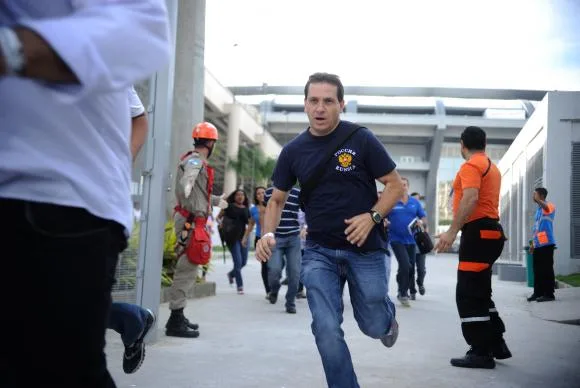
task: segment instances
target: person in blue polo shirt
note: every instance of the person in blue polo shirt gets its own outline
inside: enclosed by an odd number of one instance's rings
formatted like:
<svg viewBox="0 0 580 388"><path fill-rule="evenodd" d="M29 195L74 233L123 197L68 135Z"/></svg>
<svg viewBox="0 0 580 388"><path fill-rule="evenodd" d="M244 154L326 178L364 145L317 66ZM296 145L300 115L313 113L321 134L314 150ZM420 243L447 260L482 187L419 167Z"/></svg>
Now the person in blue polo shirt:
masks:
<svg viewBox="0 0 580 388"><path fill-rule="evenodd" d="M555 300L554 292L555 288L554 261L554 251L556 243L553 230L553 222L555 218L555 208L554 204L546 200L548 193L547 189L541 187L534 189L533 199L538 205L535 216L535 221L533 227L533 236L532 245L533 259L534 281L534 291L527 301L533 301L542 302Z"/></svg>
<svg viewBox="0 0 580 388"><path fill-rule="evenodd" d="M395 307L389 298L386 258L387 243L382 220L403 194L402 182L393 162L385 148L369 129L339 119L344 106L344 88L338 76L326 73L312 74L305 86L305 110L311 126L282 148L272 178L274 189L267 206L262 239L257 242L256 259L267 262L276 246L277 240L273 233L279 224L283 208L290 191L298 180L302 188L301 199L309 228L302 262L301 279L307 291L307 298L312 317L312 330L322 361L328 386L335 388L355 388L359 386L341 325L343 320L343 306L342 290L347 281L355 318L361 331L371 338L380 339L384 346L393 347L398 335L398 324L395 318ZM317 184L306 196L304 186L314 176L318 176ZM386 188L378 200L375 180L379 180ZM353 134L334 151L339 139L346 138L346 133Z"/></svg>
<svg viewBox="0 0 580 388"><path fill-rule="evenodd" d="M409 307L409 292L411 277L411 273L414 279L414 270L411 272L410 268L415 266L416 246L414 238L409 229L409 225L414 219L418 218L420 222L426 225L426 215L419 201L408 194L409 184L408 179L403 177L403 183L404 193L403 197L393 208L387 216L389 222L390 244L398 263L397 279L398 287L398 298L403 306Z"/></svg>

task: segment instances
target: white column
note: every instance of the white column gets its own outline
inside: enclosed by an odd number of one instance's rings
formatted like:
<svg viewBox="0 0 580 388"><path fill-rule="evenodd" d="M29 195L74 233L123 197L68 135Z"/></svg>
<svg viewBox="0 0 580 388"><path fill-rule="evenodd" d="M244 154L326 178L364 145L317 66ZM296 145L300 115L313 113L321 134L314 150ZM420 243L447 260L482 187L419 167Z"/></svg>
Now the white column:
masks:
<svg viewBox="0 0 580 388"><path fill-rule="evenodd" d="M204 72L205 18L205 0L179 0L179 10L177 24L176 55L175 62L175 86L173 94L173 117L172 124L173 132L171 140L171 162L174 170L180 156L192 148L193 140L191 136L193 126L199 122L204 121ZM173 192L173 177L175 172L171 170L170 190L172 194L168 196L168 209L170 213L173 208L175 200Z"/></svg>
<svg viewBox="0 0 580 388"><path fill-rule="evenodd" d="M228 133L226 151L227 158L226 161L226 166L230 160L237 160L240 141L240 111L241 107L236 104L230 105L230 111L228 121ZM234 170L227 167L226 170L224 180L224 193L228 194L236 189L237 181L237 176Z"/></svg>
<svg viewBox="0 0 580 388"><path fill-rule="evenodd" d="M174 76L174 49L167 69L157 72L150 81L149 118L149 131L147 144L145 152L145 167L143 173L143 182L142 215L140 234L139 257L137 269L137 292L136 303L152 310L158 317L161 287L160 280L164 242L164 226L166 218L166 212L164 208L157 205L166 201L171 132L171 119ZM166 0L169 16L172 37L171 41L175 43L176 26L178 6L177 0ZM148 341L156 341L157 331L154 327L148 337Z"/></svg>

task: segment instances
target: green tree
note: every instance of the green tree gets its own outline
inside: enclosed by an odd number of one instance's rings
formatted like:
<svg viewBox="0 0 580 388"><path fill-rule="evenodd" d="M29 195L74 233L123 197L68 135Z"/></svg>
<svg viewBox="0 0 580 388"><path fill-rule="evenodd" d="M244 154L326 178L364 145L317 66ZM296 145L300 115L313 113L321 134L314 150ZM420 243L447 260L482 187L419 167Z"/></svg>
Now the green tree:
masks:
<svg viewBox="0 0 580 388"><path fill-rule="evenodd" d="M238 156L235 160L231 159L227 163L226 168L230 168L235 171L240 181L240 185L248 192L252 190L256 186L261 185L266 186L276 164L276 160L265 155L263 151L256 146L252 146L242 145L238 151Z"/></svg>

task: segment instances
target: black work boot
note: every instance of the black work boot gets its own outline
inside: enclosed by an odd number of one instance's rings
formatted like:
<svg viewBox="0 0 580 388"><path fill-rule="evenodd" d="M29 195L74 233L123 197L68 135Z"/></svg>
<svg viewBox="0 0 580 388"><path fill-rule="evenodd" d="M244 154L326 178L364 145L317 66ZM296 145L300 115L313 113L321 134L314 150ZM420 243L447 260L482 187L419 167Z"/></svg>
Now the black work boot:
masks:
<svg viewBox="0 0 580 388"><path fill-rule="evenodd" d="M191 323L187 318L185 318L185 322L188 328L195 330L199 330L199 324L195 323Z"/></svg>
<svg viewBox="0 0 580 388"><path fill-rule="evenodd" d="M451 365L456 367L471 368L476 368L491 369L495 368L495 362L491 352L487 351L478 350L472 347L466 354L464 357L458 358L452 358L450 361Z"/></svg>
<svg viewBox="0 0 580 388"><path fill-rule="evenodd" d="M166 325L166 335L169 336L184 338L195 338L199 337L199 332L191 328L187 325L187 320L183 314L183 309L178 309L176 310L172 310L168 321Z"/></svg>
<svg viewBox="0 0 580 388"><path fill-rule="evenodd" d="M494 358L500 360L507 359L512 357L512 354L504 340L500 340L502 341L497 343L492 346L492 354Z"/></svg>

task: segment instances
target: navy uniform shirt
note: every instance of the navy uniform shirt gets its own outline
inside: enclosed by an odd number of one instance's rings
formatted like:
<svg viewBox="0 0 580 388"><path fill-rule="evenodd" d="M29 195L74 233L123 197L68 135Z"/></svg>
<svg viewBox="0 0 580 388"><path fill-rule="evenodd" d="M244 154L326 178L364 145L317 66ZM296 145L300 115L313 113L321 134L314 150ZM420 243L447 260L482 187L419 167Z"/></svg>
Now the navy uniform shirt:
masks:
<svg viewBox="0 0 580 388"><path fill-rule="evenodd" d="M318 185L311 193L305 206L306 221L308 225L308 240L330 249L346 249L358 251L386 250L386 238L382 223L373 228L364 245L360 248L347 242L344 232L348 225L343 220L370 211L377 201L377 190L375 180L393 171L396 166L384 147L368 128L363 128L358 131L336 151L328 163ZM327 148L332 139L346 129L342 120L338 127L327 136L314 136L307 130L300 134L283 148L272 177L274 186L283 191L289 191L297 181L303 185L328 154Z"/></svg>

